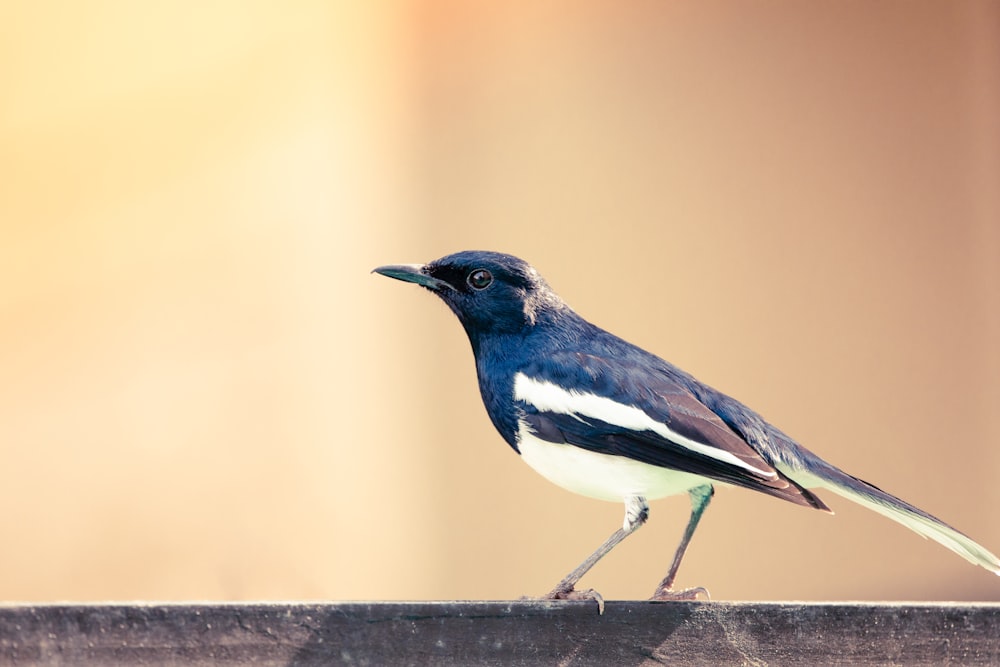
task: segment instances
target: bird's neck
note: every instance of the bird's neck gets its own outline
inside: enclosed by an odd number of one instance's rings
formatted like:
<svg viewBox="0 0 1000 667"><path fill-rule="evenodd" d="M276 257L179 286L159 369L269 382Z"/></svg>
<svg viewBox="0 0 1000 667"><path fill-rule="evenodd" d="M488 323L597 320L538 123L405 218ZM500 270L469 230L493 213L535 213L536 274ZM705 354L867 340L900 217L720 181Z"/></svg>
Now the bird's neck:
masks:
<svg viewBox="0 0 1000 667"><path fill-rule="evenodd" d="M520 354L524 341L522 336L515 334L504 334L474 337L469 335L475 356L478 381L482 400L489 416L494 425L509 445L517 451L517 439L518 419L513 402L513 377L524 362Z"/></svg>
<svg viewBox="0 0 1000 667"><path fill-rule="evenodd" d="M514 377L540 356L573 344L584 333L580 328L587 323L573 313L573 317L563 317L557 322L541 321L514 333L468 333L474 353L481 396L491 420L507 442L517 451L518 414L514 397Z"/></svg>

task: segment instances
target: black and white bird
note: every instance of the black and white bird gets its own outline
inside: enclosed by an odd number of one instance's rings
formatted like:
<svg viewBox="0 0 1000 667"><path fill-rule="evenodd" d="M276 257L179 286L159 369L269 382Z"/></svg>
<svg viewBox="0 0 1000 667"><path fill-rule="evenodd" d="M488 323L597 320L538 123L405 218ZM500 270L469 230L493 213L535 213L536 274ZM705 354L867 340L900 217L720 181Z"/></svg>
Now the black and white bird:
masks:
<svg viewBox="0 0 1000 667"><path fill-rule="evenodd" d="M674 590L675 575L690 539L719 482L757 491L800 505L829 512L827 505L809 489L826 489L884 515L945 546L972 563L1000 575L1000 561L992 552L937 518L827 463L738 401L702 383L670 363L584 320L554 293L534 268L516 257L495 252L464 251L421 265L394 265L375 268L376 273L423 286L441 298L457 316L466 331L474 353L480 391L489 416L500 434L530 467L555 484L584 496L625 503L624 525L546 596L553 599L600 598L594 591L576 592L577 581L601 558L648 519L648 500L688 493L692 506L691 517L667 574L654 591L652 599L693 599L705 589Z"/></svg>

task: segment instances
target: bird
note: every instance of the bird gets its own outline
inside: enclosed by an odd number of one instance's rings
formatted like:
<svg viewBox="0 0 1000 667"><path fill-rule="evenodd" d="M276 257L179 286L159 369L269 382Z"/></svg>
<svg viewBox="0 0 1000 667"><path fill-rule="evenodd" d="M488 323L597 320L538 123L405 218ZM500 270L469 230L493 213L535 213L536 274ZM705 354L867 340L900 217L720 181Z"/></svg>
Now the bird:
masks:
<svg viewBox="0 0 1000 667"><path fill-rule="evenodd" d="M491 251L461 251L427 263L379 266L372 272L421 286L437 295L459 319L472 346L481 396L490 420L507 444L534 470L563 489L593 498L625 504L623 525L544 597L548 599L594 599L603 614L604 600L594 589L577 590L578 581L605 555L648 520L650 500L687 493L691 504L690 517L666 575L653 591L652 600L692 600L709 596L705 587L674 589L677 571L717 483L744 488L826 513L833 513L813 490L830 491L883 515L940 544L973 563L1000 576L1000 559L986 548L934 516L824 461L739 401L703 383L671 363L585 320L551 289L535 268L515 256Z"/></svg>

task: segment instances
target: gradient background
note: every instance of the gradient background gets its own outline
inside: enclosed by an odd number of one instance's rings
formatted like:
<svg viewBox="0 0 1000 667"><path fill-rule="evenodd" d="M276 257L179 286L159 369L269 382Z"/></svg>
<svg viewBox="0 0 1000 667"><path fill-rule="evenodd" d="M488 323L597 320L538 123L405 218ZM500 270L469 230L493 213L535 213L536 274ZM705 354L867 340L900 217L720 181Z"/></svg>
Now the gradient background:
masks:
<svg viewBox="0 0 1000 667"><path fill-rule="evenodd" d="M455 318L428 293L368 273L377 264L424 261L467 247L508 251L530 260L580 313L743 400L829 460L942 517L1000 551L1000 3L994 2L447 2L129 2L3 2L0 16L0 600L505 598L544 593L621 523L623 507L566 494L525 467L494 432L479 401L468 343ZM1000 599L1000 580L892 522L831 495L833 518L744 491L721 488L690 550L677 584L707 586L716 599ZM651 521L583 579L610 598L645 597L662 576L687 517L686 498L653 502Z"/></svg>

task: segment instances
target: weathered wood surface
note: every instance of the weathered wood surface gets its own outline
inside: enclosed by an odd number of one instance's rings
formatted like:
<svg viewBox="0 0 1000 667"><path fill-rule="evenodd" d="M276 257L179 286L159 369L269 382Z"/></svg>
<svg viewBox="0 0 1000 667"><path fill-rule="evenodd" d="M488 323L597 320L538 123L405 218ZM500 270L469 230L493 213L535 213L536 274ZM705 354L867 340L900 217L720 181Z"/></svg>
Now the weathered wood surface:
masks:
<svg viewBox="0 0 1000 667"><path fill-rule="evenodd" d="M592 602L515 601L511 602L402 602L211 604L0 605L0 665L202 665L247 664L270 665L652 665L659 664L726 665L829 664L1000 665L1000 604L863 604L676 602L608 602L603 617Z"/></svg>

